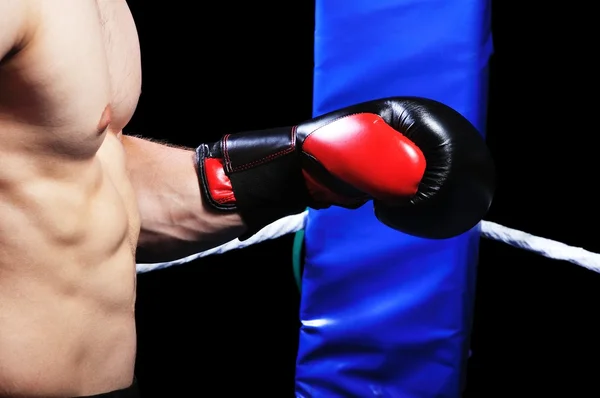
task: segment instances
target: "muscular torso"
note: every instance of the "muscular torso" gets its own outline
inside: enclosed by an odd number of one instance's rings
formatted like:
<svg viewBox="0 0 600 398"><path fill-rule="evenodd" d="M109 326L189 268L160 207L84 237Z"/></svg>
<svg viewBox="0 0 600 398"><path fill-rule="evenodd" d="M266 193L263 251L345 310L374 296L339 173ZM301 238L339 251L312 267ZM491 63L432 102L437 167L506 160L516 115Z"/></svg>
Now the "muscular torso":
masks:
<svg viewBox="0 0 600 398"><path fill-rule="evenodd" d="M135 247L139 232L139 219L135 199L125 171L125 159L117 134L131 118L138 100L141 85L139 49L134 23L124 0L23 0L31 3L29 17L33 26L24 49L0 62L0 396L50 397L91 395L128 386L132 382L135 353Z"/></svg>

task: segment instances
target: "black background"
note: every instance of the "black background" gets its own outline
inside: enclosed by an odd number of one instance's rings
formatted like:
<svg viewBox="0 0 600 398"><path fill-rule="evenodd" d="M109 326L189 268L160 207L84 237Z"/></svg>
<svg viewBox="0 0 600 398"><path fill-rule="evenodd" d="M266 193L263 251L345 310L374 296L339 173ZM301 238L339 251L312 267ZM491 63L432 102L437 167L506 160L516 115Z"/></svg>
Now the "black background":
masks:
<svg viewBox="0 0 600 398"><path fill-rule="evenodd" d="M596 185L598 180L595 83L597 66L592 12L573 4L530 3L505 0L492 1L495 53L491 61L488 138L498 169L499 188L488 220L600 253L596 229L598 221ZM314 13L313 2L210 2L195 9L196 2L147 2L128 0L140 33L143 70L143 94L129 131L191 147L230 132L292 124L311 117ZM291 273L291 235L278 240L169 269L139 276L137 315L139 339L137 373L144 395L149 396L293 396L294 363L297 343L299 297ZM600 397L599 371L600 333L597 308L600 276L565 262L554 261L498 243L483 240L481 249L472 343L473 352L467 375L467 397L536 397L551 394L563 397Z"/></svg>

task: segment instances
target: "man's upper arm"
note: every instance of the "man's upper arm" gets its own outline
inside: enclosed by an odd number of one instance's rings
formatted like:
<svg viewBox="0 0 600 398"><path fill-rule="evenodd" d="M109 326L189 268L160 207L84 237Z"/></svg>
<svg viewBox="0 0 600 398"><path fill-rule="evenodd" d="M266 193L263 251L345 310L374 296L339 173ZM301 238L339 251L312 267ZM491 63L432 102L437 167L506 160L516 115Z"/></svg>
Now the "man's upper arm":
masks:
<svg viewBox="0 0 600 398"><path fill-rule="evenodd" d="M19 50L23 46L27 34L26 30L27 22L26 11L28 0L0 0L0 62L7 56Z"/></svg>

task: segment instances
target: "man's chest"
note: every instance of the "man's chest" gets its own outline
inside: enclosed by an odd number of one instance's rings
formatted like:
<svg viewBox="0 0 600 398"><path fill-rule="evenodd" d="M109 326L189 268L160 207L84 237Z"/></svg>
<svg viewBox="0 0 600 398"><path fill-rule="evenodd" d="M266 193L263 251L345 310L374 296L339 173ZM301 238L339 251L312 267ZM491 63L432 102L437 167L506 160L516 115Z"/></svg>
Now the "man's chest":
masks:
<svg viewBox="0 0 600 398"><path fill-rule="evenodd" d="M35 25L30 42L15 58L0 71L0 85L4 94L1 99L7 102L0 105L19 120L35 125L51 127L65 133L92 134L96 129L106 108L110 108L112 128L122 129L133 114L139 97L141 84L141 72L139 44L134 22L125 0L30 0L38 6L30 18Z"/></svg>

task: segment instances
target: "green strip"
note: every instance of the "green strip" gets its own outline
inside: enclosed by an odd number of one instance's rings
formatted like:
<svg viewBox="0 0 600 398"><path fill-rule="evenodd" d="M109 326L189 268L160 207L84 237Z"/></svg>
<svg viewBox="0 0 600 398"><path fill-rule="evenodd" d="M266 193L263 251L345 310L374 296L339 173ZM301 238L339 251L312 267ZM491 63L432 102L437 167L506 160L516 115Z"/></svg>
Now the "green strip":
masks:
<svg viewBox="0 0 600 398"><path fill-rule="evenodd" d="M296 232L293 245L293 251L292 256L294 277L300 294L302 290L302 278L301 274L302 254L302 249L304 242L304 237L305 233L303 229L297 232Z"/></svg>

